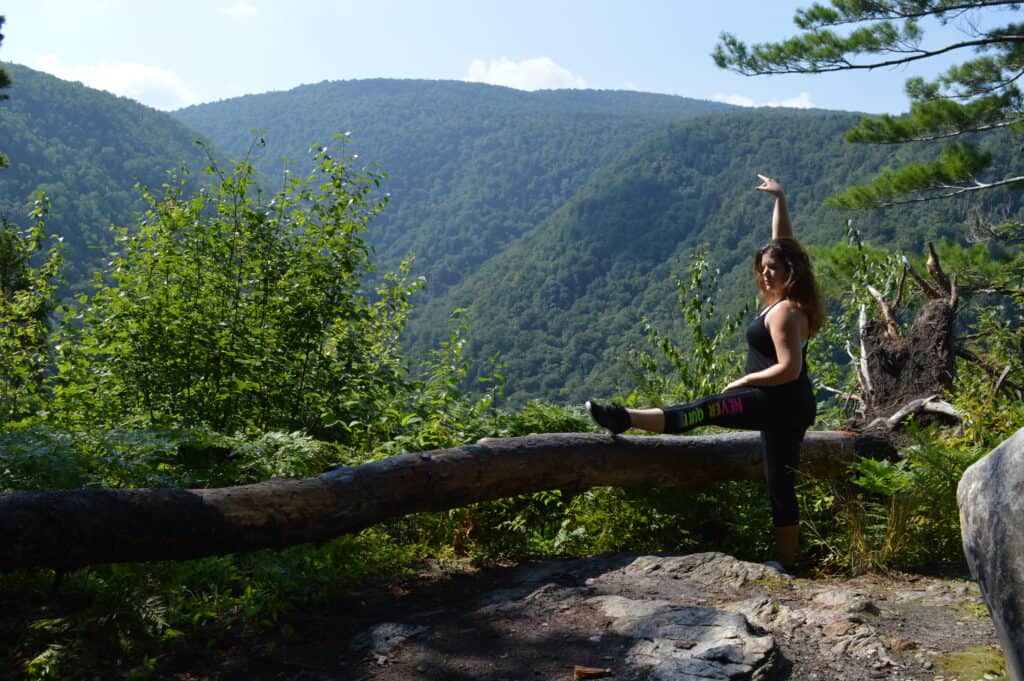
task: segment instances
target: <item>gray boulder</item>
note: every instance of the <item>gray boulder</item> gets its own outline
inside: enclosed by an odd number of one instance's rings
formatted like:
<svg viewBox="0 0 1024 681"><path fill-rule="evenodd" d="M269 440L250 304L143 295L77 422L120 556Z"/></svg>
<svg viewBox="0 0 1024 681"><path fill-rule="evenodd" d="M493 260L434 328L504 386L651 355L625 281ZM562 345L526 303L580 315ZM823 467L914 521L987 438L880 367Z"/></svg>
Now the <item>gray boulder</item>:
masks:
<svg viewBox="0 0 1024 681"><path fill-rule="evenodd" d="M1024 428L966 470L959 484L957 494L964 549L969 565L992 615L1002 646L1009 676L1014 681L1024 681Z"/></svg>
<svg viewBox="0 0 1024 681"><path fill-rule="evenodd" d="M773 671L776 646L772 636L752 628L744 616L712 608L679 606L663 600L639 601L615 595L605 595L589 599L588 603L598 608L612 619L609 630L634 642L624 659L628 667L647 670L645 678L649 681L758 681L767 678Z"/></svg>

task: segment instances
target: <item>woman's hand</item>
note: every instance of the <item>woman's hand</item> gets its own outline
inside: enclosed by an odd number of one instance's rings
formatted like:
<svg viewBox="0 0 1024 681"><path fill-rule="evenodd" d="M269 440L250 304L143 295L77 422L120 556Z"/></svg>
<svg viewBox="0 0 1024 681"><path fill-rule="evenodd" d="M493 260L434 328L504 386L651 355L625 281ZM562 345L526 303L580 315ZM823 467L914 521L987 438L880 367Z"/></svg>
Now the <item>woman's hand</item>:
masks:
<svg viewBox="0 0 1024 681"><path fill-rule="evenodd" d="M758 174L758 178L762 180L762 184L754 188L757 191L770 193L775 196L781 196L783 193L782 187L779 182L764 175Z"/></svg>
<svg viewBox="0 0 1024 681"><path fill-rule="evenodd" d="M746 380L746 376L745 376L731 382L724 388L723 392L728 392L732 390L741 388L746 387L750 385Z"/></svg>
<svg viewBox="0 0 1024 681"><path fill-rule="evenodd" d="M773 195L775 199L772 220L772 239L787 238L794 238L792 227L790 222L784 194L780 182L758 173L758 177L762 180L762 184L756 187L755 190Z"/></svg>

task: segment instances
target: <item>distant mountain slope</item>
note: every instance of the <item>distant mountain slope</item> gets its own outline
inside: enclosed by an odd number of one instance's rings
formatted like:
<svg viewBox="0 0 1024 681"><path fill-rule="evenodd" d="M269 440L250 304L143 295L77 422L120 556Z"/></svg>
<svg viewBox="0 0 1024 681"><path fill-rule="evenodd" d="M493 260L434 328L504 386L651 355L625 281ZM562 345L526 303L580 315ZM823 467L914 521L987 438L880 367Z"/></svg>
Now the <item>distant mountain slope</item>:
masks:
<svg viewBox="0 0 1024 681"><path fill-rule="evenodd" d="M730 110L726 105L663 95L610 91L551 91L527 92L486 85L452 81L364 80L320 83L287 91L248 96L185 108L173 114L237 158L252 146L252 129L267 129L267 149L261 150L256 164L271 177L281 175L281 156L301 162L312 144L328 144L333 133L352 131L350 151L358 153L363 161L377 163L388 173L391 204L368 235L383 266L390 266L412 250L417 256L416 272L427 275L430 297L459 282L483 262L544 220L582 187L592 173L671 121Z"/></svg>
<svg viewBox="0 0 1024 681"><path fill-rule="evenodd" d="M51 228L67 238L71 283L80 283L108 251L110 222L132 225L137 204L132 182L161 185L166 169L185 163L197 171L207 161L191 139L201 133L236 158L252 147L252 128L270 129L254 160L273 183L280 181L283 155L303 174L310 144L328 144L334 132L352 130L351 151L387 170L393 201L368 234L384 268L412 250L417 254L416 272L428 275L429 295L418 297L407 340L411 356L421 355L447 334L450 311L468 307L472 325L468 356L478 360L499 352L506 367L509 395L518 400L537 396L565 402L626 387L622 358L630 344L643 344L640 319L646 315L667 332L679 330L672 277L683 274L693 248L706 243L710 260L724 272L718 306L734 310L753 298L749 256L768 235L770 200L753 192L757 171L775 174L786 184L799 236L812 245L840 240L849 216L873 243L916 252L924 239L961 234L967 202L942 202L901 210L843 213L822 208L822 199L869 176L886 163L897 164L921 153L919 148L848 145L840 140L856 116L822 111L745 110L675 97L626 92L560 91L530 93L469 83L385 80L326 83L192 107L169 116L123 99L13 65L4 65L14 78L9 100L0 103L0 148L9 154L12 168L0 171L0 213L19 223L34 190L46 189L54 204ZM1019 195L986 192L971 201L1020 207ZM1006 137L993 141L992 153L1007 156L1015 148Z"/></svg>
<svg viewBox="0 0 1024 681"><path fill-rule="evenodd" d="M944 235L960 235L965 203L943 202L899 210L848 213L824 208L822 200L849 184L862 181L882 164L891 149L844 144L842 134L856 119L853 115L816 111L761 110L683 121L644 141L619 160L596 174L583 189L545 222L485 264L460 285L422 307L410 331L412 348L428 348L445 333L445 320L451 309L467 307L472 325L468 354L480 359L500 352L510 398L519 399L541 396L558 401L578 401L590 395L607 396L617 388L628 389L624 358L631 343L645 348L641 319L648 316L662 331L678 330L679 317L673 277L684 277L692 251L706 243L711 262L723 272L717 306L734 311L755 298L751 269L753 251L770 237L771 198L754 192L758 172L769 173L785 182L798 238L809 244L828 244L843 239L848 217L872 242L901 247L916 255L923 240Z"/></svg>
<svg viewBox="0 0 1024 681"><path fill-rule="evenodd" d="M165 171L186 163L198 169L205 158L193 141L198 135L170 116L133 101L62 80L19 65L3 63L12 80L8 99L0 103L0 146L10 159L10 168L0 171L0 213L16 224L25 225L26 208L37 191L46 191L52 204L49 230L65 237L69 281L80 283L106 254L110 243L108 227L111 223L128 224L139 205L133 185L137 180L154 187L166 181Z"/></svg>
<svg viewBox="0 0 1024 681"><path fill-rule="evenodd" d="M712 260L723 272L720 306L734 310L753 297L748 258L768 234L770 201L752 191L758 172L769 172L785 180L802 239L823 245L844 237L844 222L850 217L873 242L915 252L924 239L961 234L965 202L946 202L900 210L846 213L825 209L821 201L852 183L863 181L882 166L921 155L919 147L880 147L844 144L842 134L858 116L826 111L742 110L676 97L636 93L583 91L527 92L459 82L374 80L325 83L187 108L174 114L237 156L252 146L251 128L267 128L269 144L256 161L266 173L281 173L281 156L297 159L338 131L352 130L352 151L387 170L393 202L368 235L386 267L411 250L417 254L416 271L428 277L428 296L420 296L407 336L412 355L422 354L447 333L450 310L468 307L472 326L469 354L478 360L500 352L513 399L543 397L564 402L626 386L622 358L630 344L642 344L641 317L652 317L663 330L678 329L673 276L683 274L694 247L706 243ZM1005 192L982 200L1005 200Z"/></svg>

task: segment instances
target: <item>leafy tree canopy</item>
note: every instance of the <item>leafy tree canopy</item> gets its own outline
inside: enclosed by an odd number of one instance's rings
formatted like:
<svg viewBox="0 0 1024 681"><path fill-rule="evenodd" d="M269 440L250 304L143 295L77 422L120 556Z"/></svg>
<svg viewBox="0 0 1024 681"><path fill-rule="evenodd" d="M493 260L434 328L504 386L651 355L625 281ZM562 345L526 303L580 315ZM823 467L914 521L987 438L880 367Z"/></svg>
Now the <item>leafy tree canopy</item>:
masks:
<svg viewBox="0 0 1024 681"><path fill-rule="evenodd" d="M817 3L797 11L793 21L802 33L780 42L748 45L731 34L723 32L712 56L718 66L746 75L809 73L870 69L907 64L960 50L970 50L974 56L950 68L930 82L918 77L907 80L906 91L912 106L904 116L867 116L845 134L847 141L891 144L945 140L937 159L883 170L869 184L853 187L829 201L839 208L866 208L937 199L1000 186L1024 187L1024 176L1019 169L1019 155L1012 156L1008 165L994 164L991 156L976 145L976 134L1022 124L1022 97L1017 81L1024 72L1024 23L1009 21L993 28L982 28L982 24L991 24L998 11L1018 12L1021 3L1002 0L831 0L829 5ZM957 27L962 38L926 46L923 22L927 20Z"/></svg>
<svg viewBox="0 0 1024 681"><path fill-rule="evenodd" d="M43 379L50 364L50 349L48 344L49 316L56 306L55 293L63 261L59 238L48 249L45 223L48 201L40 194L30 215L34 224L29 230L22 230L0 215L0 428L32 414L44 403Z"/></svg>
<svg viewBox="0 0 1024 681"><path fill-rule="evenodd" d="M112 259L108 281L99 275L95 295L82 299L83 310L65 331L56 395L57 409L69 423L89 419L117 425L136 422L191 426L206 424L222 432L285 429L344 439L353 422L364 422L382 410L401 373L397 339L409 309L409 297L419 285L403 271L385 278L375 295L364 291L362 281L370 269L369 250L362 236L370 219L383 208L378 176L355 173L332 149L316 148L313 173L306 178L294 177L270 197L255 182L253 165L238 161L230 172L220 170L213 158L207 170L217 183L190 194L186 178L176 178L158 191L140 187L148 207L137 230L115 229L120 250Z"/></svg>

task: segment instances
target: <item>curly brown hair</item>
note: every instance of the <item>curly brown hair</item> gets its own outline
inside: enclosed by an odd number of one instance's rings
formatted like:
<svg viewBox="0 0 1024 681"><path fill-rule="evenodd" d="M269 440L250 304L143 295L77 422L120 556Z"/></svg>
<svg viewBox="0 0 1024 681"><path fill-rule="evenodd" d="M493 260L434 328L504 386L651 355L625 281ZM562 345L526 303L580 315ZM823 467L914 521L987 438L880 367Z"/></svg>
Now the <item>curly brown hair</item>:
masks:
<svg viewBox="0 0 1024 681"><path fill-rule="evenodd" d="M809 336L814 336L822 327L825 317L822 295L818 286L808 254L796 240L791 238L772 239L757 251L754 260L754 269L755 281L763 299L767 293L761 274L764 254L769 252L786 266L786 280L783 286L783 298L793 301L807 316Z"/></svg>

